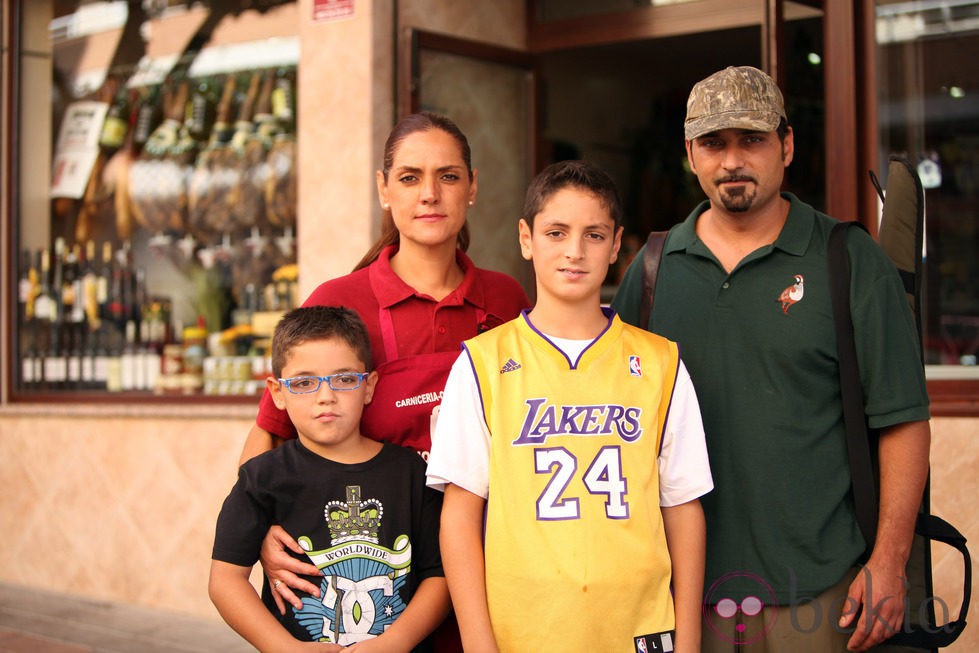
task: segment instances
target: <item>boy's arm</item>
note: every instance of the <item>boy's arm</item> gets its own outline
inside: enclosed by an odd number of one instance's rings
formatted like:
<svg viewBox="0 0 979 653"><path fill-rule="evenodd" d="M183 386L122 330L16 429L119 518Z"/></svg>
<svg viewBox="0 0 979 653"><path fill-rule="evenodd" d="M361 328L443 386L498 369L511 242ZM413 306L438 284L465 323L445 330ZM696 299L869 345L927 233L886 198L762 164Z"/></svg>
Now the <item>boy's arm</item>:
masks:
<svg viewBox="0 0 979 653"><path fill-rule="evenodd" d="M345 649L353 653L367 653L373 651L380 653L408 653L436 629L449 613L450 606L448 589L444 577L428 577L422 581L403 612L385 632L375 638L365 640Z"/></svg>
<svg viewBox="0 0 979 653"><path fill-rule="evenodd" d="M701 613L705 567L706 532L704 515L699 499L694 500L674 506L662 508L665 532L672 565L672 583L675 613L676 649L677 653L699 652L701 647Z"/></svg>
<svg viewBox="0 0 979 653"><path fill-rule="evenodd" d="M208 590L210 598L225 621L246 640L263 653L294 651L298 649L316 650L322 653L337 653L343 650L340 645L298 641L282 626L268 610L249 581L250 568L212 559Z"/></svg>
<svg viewBox="0 0 979 653"><path fill-rule="evenodd" d="M459 625L463 646L467 653L498 652L491 626L486 595L485 564L483 545L483 523L485 499L453 484L446 484L443 502L440 536L442 559L454 611Z"/></svg>

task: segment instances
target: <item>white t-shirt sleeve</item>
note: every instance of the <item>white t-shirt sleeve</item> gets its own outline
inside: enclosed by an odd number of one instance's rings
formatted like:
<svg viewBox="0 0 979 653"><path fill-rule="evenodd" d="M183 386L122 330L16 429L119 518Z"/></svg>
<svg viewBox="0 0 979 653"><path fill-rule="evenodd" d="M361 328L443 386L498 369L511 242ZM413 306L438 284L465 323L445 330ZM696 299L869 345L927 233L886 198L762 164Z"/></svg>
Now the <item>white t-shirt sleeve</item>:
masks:
<svg viewBox="0 0 979 653"><path fill-rule="evenodd" d="M681 359L676 382L664 432L658 463L660 482L660 503L662 507L672 507L695 499L714 489L709 465L702 419L696 394L688 372Z"/></svg>
<svg viewBox="0 0 979 653"><path fill-rule="evenodd" d="M432 443L427 468L427 485L443 491L446 484L451 483L483 498L488 498L490 442L490 435L485 419L482 402L470 356L464 348L450 370L432 436Z"/></svg>

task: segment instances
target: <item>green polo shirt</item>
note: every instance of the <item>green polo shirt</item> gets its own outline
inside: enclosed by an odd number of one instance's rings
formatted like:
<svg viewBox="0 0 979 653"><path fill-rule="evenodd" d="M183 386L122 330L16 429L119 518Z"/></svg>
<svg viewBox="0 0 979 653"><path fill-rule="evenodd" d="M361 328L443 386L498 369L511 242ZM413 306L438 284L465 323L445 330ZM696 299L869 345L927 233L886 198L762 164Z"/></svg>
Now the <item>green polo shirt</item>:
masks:
<svg viewBox="0 0 979 653"><path fill-rule="evenodd" d="M707 598L716 582L731 599L772 591L782 605L815 595L838 582L866 548L854 517L842 414L837 356L826 257L828 234L836 221L786 193L792 207L777 241L749 254L729 275L695 234L695 220L710 206L705 201L671 231L664 248L651 323L653 331L678 342L701 404L715 490L701 499L707 519ZM870 426L876 428L929 418L928 399L914 325L896 269L868 234L850 229L847 243L851 261L851 304L858 357ZM637 325L642 278L642 256L635 257L612 303L624 321Z"/></svg>

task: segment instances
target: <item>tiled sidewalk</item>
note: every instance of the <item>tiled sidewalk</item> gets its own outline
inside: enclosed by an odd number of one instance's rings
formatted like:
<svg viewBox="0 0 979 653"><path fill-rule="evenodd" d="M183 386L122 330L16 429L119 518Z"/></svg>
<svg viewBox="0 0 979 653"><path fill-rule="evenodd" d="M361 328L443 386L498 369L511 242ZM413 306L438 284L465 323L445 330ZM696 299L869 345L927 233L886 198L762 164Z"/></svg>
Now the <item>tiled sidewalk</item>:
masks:
<svg viewBox="0 0 979 653"><path fill-rule="evenodd" d="M94 600L0 583L0 653L254 653L254 649L223 623L194 618L173 613Z"/></svg>

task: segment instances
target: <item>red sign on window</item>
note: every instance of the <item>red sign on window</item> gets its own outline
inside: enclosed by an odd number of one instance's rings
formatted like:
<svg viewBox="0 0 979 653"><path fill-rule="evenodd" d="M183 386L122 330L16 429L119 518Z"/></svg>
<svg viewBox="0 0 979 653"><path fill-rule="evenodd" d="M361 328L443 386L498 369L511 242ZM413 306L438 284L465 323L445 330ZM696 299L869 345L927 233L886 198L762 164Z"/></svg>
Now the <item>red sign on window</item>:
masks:
<svg viewBox="0 0 979 653"><path fill-rule="evenodd" d="M313 5L313 20L318 21L337 20L352 17L354 13L354 0L314 0Z"/></svg>

